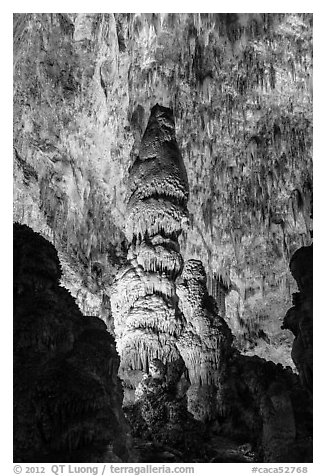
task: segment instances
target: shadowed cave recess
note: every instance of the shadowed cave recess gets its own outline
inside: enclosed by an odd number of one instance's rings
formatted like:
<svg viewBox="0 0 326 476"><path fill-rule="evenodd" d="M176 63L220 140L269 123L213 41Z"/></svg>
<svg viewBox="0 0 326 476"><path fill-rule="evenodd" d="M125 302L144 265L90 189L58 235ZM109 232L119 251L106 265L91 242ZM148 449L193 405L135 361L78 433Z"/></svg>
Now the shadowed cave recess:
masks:
<svg viewBox="0 0 326 476"><path fill-rule="evenodd" d="M69 14L14 14L14 462L312 462L312 14Z"/></svg>

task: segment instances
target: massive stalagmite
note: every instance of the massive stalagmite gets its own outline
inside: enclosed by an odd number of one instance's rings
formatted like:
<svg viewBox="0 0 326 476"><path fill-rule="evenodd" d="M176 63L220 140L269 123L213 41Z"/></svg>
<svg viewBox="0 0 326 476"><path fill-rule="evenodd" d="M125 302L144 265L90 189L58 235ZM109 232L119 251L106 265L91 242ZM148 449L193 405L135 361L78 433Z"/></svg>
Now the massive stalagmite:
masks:
<svg viewBox="0 0 326 476"><path fill-rule="evenodd" d="M188 409L199 419L203 420L210 419L217 413L219 406L223 406L223 385L227 376L227 369L229 358L233 351L231 344L232 340L232 335L225 321L219 316L215 301L209 296L206 285L206 274L202 263L197 260L189 260L185 265L182 273L177 282L177 294L179 298L179 306L185 319L185 325L182 333L177 343L178 348L188 370L191 385L188 391Z"/></svg>
<svg viewBox="0 0 326 476"><path fill-rule="evenodd" d="M189 408L200 418L204 418L212 412L206 404L206 410L194 411L193 395L197 403L198 392L215 394L220 379L223 362L221 355L232 337L224 321L220 321L212 303L209 299L206 287L206 274L200 261L190 260L184 267L177 238L187 225L188 180L184 164L176 141L173 115L170 109L157 105L152 110L148 125L141 142L138 156L129 171L129 194L126 223L126 235L130 243L127 266L118 273L112 295L112 309L118 350L121 356L120 373L126 385L135 388L152 360L159 359L165 364L182 358L186 366L190 387L188 396Z"/></svg>
<svg viewBox="0 0 326 476"><path fill-rule="evenodd" d="M118 273L112 295L112 309L118 350L121 356L120 373L126 381L135 386L144 373L148 371L150 361L155 358L168 362L179 359L180 355L177 346L177 340L183 328L184 319L178 309L175 280L182 268L183 262L178 243L178 237L187 223L187 215L188 183L185 168L176 142L174 121L171 109L156 105L152 110L148 125L141 142L139 154L129 172L129 194L126 223L126 235L130 243L127 266Z"/></svg>
<svg viewBox="0 0 326 476"><path fill-rule="evenodd" d="M126 231L130 244L127 264L117 276L112 295L112 308L118 351L121 358L120 371L125 387L125 403L133 401L139 399L142 417L157 439L162 425L175 425L174 417L170 417L169 407L179 422L179 430L184 431L190 421L184 412L183 401L195 420L219 422L220 431L235 437L248 438L260 449L263 461L310 460L310 436L309 416L302 417L302 408L310 409L309 399L290 370L261 359L241 356L232 345L232 335L225 321L219 315L216 303L207 290L205 269L200 261L192 259L183 263L177 239L187 223L187 203L188 193L186 172L176 143L173 116L170 110L157 105L153 109L139 149L139 154L129 171L129 197L127 209ZM295 275L298 260L292 260L292 267ZM303 291L307 287L304 279L300 284ZM287 419L284 432L282 426L286 415Z"/></svg>

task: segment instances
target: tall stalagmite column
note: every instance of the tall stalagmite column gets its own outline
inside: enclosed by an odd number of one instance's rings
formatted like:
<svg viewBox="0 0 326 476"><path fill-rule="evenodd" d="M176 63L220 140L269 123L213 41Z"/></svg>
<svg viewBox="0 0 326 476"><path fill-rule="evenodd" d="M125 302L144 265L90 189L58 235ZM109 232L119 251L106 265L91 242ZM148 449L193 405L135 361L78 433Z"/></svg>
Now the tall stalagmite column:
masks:
<svg viewBox="0 0 326 476"><path fill-rule="evenodd" d="M181 358L176 343L183 327L183 317L178 310L175 280L182 270L183 262L178 243L178 237L187 224L187 215L188 183L186 171L176 142L174 121L171 109L156 105L153 109L141 143L139 155L130 169L129 180L129 196L126 223L126 234L130 244L128 257L130 262L117 276L111 299L118 350L121 358L120 371L121 377L134 388L143 372L148 372L150 360L157 358L165 363Z"/></svg>
<svg viewBox="0 0 326 476"><path fill-rule="evenodd" d="M178 348L187 368L190 382L190 386L187 393L188 409L196 418L204 421L211 419L219 413L223 413L224 401L225 397L223 388L227 377L227 370L230 357L233 351L231 332L226 323L218 314L216 303L208 293L206 283L206 274L203 264L197 260L190 260L185 263L183 271L177 282L177 294L179 298L179 307L185 319L184 327L177 343Z"/></svg>
<svg viewBox="0 0 326 476"><path fill-rule="evenodd" d="M178 241L181 231L187 227L188 214L187 210L188 188L187 174L176 142L173 115L170 109L156 105L152 110L148 125L141 143L139 155L130 169L129 182L129 196L126 223L126 234L130 244L128 259L129 263L117 276L111 299L117 346L121 358L120 373L127 388L135 389L144 373L148 372L151 361L158 358L164 365L182 359L187 371L189 388L188 395L188 408L196 418L204 420L213 417L221 402L221 384L225 375L227 356L231 351L231 333L223 319L219 317L213 299L209 297L206 285L206 274L201 261L189 260L184 267Z"/></svg>

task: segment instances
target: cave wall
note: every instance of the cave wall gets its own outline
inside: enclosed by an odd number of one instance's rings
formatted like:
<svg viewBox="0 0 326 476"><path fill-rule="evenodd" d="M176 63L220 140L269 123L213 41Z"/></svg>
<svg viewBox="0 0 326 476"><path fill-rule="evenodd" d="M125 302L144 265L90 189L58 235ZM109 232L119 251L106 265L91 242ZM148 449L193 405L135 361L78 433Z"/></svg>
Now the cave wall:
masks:
<svg viewBox="0 0 326 476"><path fill-rule="evenodd" d="M140 142L153 106L157 103L174 109L177 140L187 169L190 193L188 205L190 226L187 235L179 238L184 259L194 258L203 261L210 282L214 275L231 290L226 297L226 316L241 350L249 355L257 354L292 366L291 352L293 337L290 331L280 329L280 321L289 307L296 285L288 270L289 258L298 247L311 244L312 166L312 14L14 14L14 220L31 226L56 245L64 271L62 282L72 293L84 313L99 316L112 326L109 290L118 269L125 264L128 244L123 230L126 214L128 169L139 152Z"/></svg>
<svg viewBox="0 0 326 476"><path fill-rule="evenodd" d="M153 151L141 142L153 106L157 103L173 110L176 138L187 174L189 224L187 233L180 233L174 263L182 255L186 264L175 285L171 279L158 283L167 295L177 293L184 320L178 331L180 356L183 347L189 375L172 392L173 398L188 395L188 407L205 421L204 408L213 408L220 434L246 441L248 433L262 461L311 461L311 399L292 372L256 356L297 368L303 385L311 391L312 347L312 311L311 290L304 287L307 280L288 270L289 259L300 246L310 247L312 236L312 14L66 14L14 14L14 220L31 226L56 247L63 272L59 277L58 262L40 255L41 277L30 279L31 271L27 271L32 297L37 293L36 305L28 300L25 277L19 279L15 336L18 341L16 383L18 426L34 428L32 446L26 446L24 433L17 437L17 458L48 458L50 453L69 458L87 443L80 436L90 438L89 460L126 458L125 435L107 449L113 436L106 431L108 424L122 428L118 407L121 403L121 389L114 376L117 364L113 342L100 320L84 318L63 288L55 298L58 279L70 290L83 314L102 317L111 333L125 334L125 323L114 326L111 306L113 283L130 267L129 285L148 288L152 283L134 273L137 263L130 266L130 244L134 247L134 260L141 260L141 267L152 266L151 249L145 242L133 243L134 229L124 226L145 195L137 194L137 172L133 198L128 197L130 170L139 157L148 158ZM107 405L99 417L100 441L95 441L92 428L70 424L50 434L53 405L48 405L48 388L53 394L64 415L68 405L81 412L93 405L87 398L78 405L70 402L71 395L80 401L82 383L92 384L90 372L113 381L114 416ZM224 302L214 303L206 291L206 276L209 294L217 297L216 282L221 283L225 292L225 320L235 336L235 346L248 356L240 355L235 348L224 356L221 375L227 377L211 391L208 362L218 354L212 330L224 313ZM153 421L175 425L180 435L187 426L176 424L179 414L189 423L184 402L179 413L164 389L164 405L153 410ZM30 384L20 372L24 368L29 379L35 379L40 393L31 395L31 404L40 407L39 427L35 427L33 405L23 409L23 395L30 393ZM82 359L102 341L99 362L109 353L108 369ZM39 311L50 305L58 315L51 325ZM68 396L61 393L60 382L68 376L74 382ZM50 287L42 262L48 263L56 277ZM59 300L63 300L73 319L60 315ZM283 330L280 325L294 293L294 308L287 314ZM140 361L134 370L148 371L149 360ZM41 326L31 331L23 326L30 320ZM91 402L100 407L103 387ZM155 419L162 408L170 415L167 419ZM146 377L143 388L152 389L152 377ZM135 387L140 375L131 375L131 387ZM206 336L207 348L204 353L200 336ZM140 233L152 216L149 210ZM128 223L138 222L144 210ZM62 336L60 326L70 327ZM31 315L23 313L31 303ZM160 321L163 333L170 330ZM37 345L30 354L31 341ZM185 372L181 364L178 375Z"/></svg>

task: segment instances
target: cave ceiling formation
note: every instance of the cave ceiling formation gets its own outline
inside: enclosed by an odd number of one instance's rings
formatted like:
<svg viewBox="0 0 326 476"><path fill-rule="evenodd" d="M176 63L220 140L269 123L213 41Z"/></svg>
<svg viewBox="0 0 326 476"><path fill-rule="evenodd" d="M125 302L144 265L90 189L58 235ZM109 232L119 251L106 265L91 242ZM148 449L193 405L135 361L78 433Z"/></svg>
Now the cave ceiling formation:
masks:
<svg viewBox="0 0 326 476"><path fill-rule="evenodd" d="M291 366L292 332L281 328L282 319L291 305L291 294L298 288L288 269L289 259L298 248L312 242L312 14L14 14L14 220L28 225L52 242L58 251L63 272L62 282L72 293L84 314L100 316L112 329L110 289L118 270L126 265L129 236L126 232L129 169L141 153L141 141L153 106L157 103L173 110L177 140L188 177L189 195L189 224L187 233L179 236L180 250L184 260L201 260L206 271L209 291L217 300L242 352L258 355Z"/></svg>

